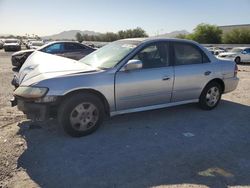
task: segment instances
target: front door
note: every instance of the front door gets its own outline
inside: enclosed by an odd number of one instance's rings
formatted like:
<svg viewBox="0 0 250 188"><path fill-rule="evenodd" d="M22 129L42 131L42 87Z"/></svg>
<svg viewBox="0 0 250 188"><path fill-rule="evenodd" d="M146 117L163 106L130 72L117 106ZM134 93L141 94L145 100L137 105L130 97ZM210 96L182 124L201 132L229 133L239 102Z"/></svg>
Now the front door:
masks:
<svg viewBox="0 0 250 188"><path fill-rule="evenodd" d="M241 61L244 62L250 62L250 48L248 48L244 50L241 55Z"/></svg>
<svg viewBox="0 0 250 188"><path fill-rule="evenodd" d="M173 68L169 62L168 43L160 43L154 43L147 46L135 55L132 59L141 60L143 65L142 68L134 70L128 71L123 71L122 69L116 73L115 82L116 109L117 110L124 110L155 105L164 104L170 102L171 98L174 78Z"/></svg>

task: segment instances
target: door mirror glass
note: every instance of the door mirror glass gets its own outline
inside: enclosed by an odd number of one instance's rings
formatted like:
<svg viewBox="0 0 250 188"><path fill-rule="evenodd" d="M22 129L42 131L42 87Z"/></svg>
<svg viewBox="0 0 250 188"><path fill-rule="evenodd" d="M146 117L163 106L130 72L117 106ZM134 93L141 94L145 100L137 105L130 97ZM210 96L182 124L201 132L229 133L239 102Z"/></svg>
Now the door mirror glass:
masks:
<svg viewBox="0 0 250 188"><path fill-rule="evenodd" d="M246 54L248 53L244 50L243 49L242 54Z"/></svg>
<svg viewBox="0 0 250 188"><path fill-rule="evenodd" d="M124 66L124 70L127 71L133 70L136 69L141 69L142 68L142 64L141 60L129 60L127 64Z"/></svg>

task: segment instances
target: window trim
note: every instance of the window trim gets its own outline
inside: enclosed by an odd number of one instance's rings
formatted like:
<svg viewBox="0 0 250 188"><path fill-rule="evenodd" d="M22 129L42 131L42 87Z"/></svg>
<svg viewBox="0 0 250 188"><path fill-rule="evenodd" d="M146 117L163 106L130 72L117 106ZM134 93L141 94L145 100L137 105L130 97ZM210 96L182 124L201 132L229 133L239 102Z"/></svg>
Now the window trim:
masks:
<svg viewBox="0 0 250 188"><path fill-rule="evenodd" d="M192 43L180 41L173 41L175 42L171 42L170 44L171 60L172 64L173 62L173 66L178 66L193 65L200 64L211 63L211 60L209 58L202 49L198 46ZM176 44L182 44L189 45L193 47L199 51L201 55L202 59L202 63L196 63L188 64L184 64L180 65L176 64L175 60L176 60L174 45ZM206 62L204 62L205 57L208 61Z"/></svg>

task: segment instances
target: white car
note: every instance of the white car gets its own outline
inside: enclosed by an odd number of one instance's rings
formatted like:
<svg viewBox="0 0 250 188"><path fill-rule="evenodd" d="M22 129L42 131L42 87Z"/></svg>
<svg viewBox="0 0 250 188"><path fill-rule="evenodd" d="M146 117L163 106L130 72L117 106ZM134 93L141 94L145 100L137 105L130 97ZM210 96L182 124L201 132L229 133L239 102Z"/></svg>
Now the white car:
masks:
<svg viewBox="0 0 250 188"><path fill-rule="evenodd" d="M237 48L233 48L231 51L223 53L220 53L217 57L221 59L225 59L234 61L238 64L242 62L250 62L250 47L235 47Z"/></svg>
<svg viewBox="0 0 250 188"><path fill-rule="evenodd" d="M207 48L212 54L216 56L220 54L221 53L227 52L226 51L226 50L222 48L214 47L207 47Z"/></svg>
<svg viewBox="0 0 250 188"><path fill-rule="evenodd" d="M44 42L42 41L31 41L29 44L29 48L32 49L37 49L44 45Z"/></svg>

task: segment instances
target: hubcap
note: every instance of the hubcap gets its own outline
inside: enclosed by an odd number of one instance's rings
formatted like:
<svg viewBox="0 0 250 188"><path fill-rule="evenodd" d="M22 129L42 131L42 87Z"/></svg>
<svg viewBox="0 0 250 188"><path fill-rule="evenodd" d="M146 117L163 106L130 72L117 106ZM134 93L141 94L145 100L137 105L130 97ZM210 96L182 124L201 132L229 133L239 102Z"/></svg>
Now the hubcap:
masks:
<svg viewBox="0 0 250 188"><path fill-rule="evenodd" d="M95 125L98 120L99 116L99 112L97 108L94 104L85 102L76 106L72 111L70 115L70 122L73 128L78 131L85 131L91 128Z"/></svg>
<svg viewBox="0 0 250 188"><path fill-rule="evenodd" d="M220 92L218 88L217 87L213 87L209 89L206 96L206 101L208 106L213 107L218 101L220 96Z"/></svg>

